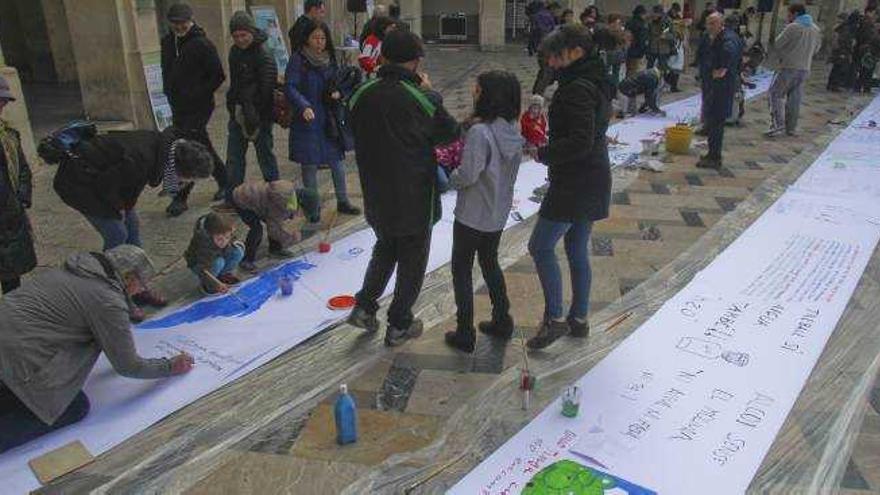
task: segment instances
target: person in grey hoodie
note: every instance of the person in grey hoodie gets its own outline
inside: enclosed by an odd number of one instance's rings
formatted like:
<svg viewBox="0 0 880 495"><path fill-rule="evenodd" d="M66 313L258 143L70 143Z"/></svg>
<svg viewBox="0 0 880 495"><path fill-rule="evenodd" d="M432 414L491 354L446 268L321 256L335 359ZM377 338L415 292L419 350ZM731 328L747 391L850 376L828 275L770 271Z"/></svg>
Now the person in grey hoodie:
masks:
<svg viewBox="0 0 880 495"><path fill-rule="evenodd" d="M509 312L510 305L502 270L498 261L498 249L502 232L511 211L514 188L522 155L524 141L515 125L521 110L521 86L515 75L502 71L491 71L479 75L474 91L474 104L473 125L466 135L461 165L450 174L450 186L458 191L455 215L451 266L457 312L457 329L445 335L445 340L450 346L469 353L475 350L476 334L473 323L473 291L472 270L475 253L489 292L493 308L491 321L481 322L478 329L485 334L506 339L512 335L514 324Z"/></svg>
<svg viewBox="0 0 880 495"><path fill-rule="evenodd" d="M61 267L43 272L31 278L15 291L0 299L0 453L81 420L89 413L90 403L82 389L99 356L104 353L117 373L130 378L155 379L188 372L193 367L193 358L184 352L172 358L143 358L138 355L129 324L129 296L150 279L155 272L152 263L141 248L131 245L122 245L102 253L75 253Z"/></svg>
<svg viewBox="0 0 880 495"><path fill-rule="evenodd" d="M800 106L803 96L805 82L809 76L813 58L818 52L821 46L821 30L815 23L802 4L791 4L788 9L788 24L777 38L769 62L771 66L777 69L774 79L769 90L769 99L771 115L771 127L764 135L769 138L777 137L784 132L790 136L794 135L797 127Z"/></svg>

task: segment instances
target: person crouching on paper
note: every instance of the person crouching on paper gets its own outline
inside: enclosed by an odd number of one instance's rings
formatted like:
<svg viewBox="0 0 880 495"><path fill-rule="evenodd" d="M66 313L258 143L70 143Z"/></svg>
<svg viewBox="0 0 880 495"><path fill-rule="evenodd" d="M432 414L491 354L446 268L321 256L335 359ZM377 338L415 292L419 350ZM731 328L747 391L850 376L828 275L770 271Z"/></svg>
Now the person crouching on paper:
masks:
<svg viewBox="0 0 880 495"><path fill-rule="evenodd" d="M516 121L521 109L521 86L515 75L502 71L491 71L479 75L474 91L474 111L471 121L475 122L466 135L461 165L450 173L450 185L458 191L456 204L451 266L457 313L457 330L445 334L445 342L452 347L470 353L475 350L476 334L473 322L474 316L472 271L475 253L492 301L492 320L479 323L479 330L486 335L507 339L511 337L514 327L503 273L498 262L498 246L513 203L514 187L522 158L524 139L516 129Z"/></svg>
<svg viewBox="0 0 880 495"><path fill-rule="evenodd" d="M90 401L82 389L99 356L104 353L116 372L128 378L157 379L190 372L194 362L190 355L182 353L170 358L144 358L138 355L129 323L129 295L135 293L154 276L155 269L143 249L132 245L122 245L102 253L81 252L71 255L60 268L45 271L26 280L20 288L0 299L0 453L81 420L89 413Z"/></svg>
<svg viewBox="0 0 880 495"><path fill-rule="evenodd" d="M245 245L234 238L235 228L235 223L229 216L213 212L198 219L195 226L193 236L184 256L188 267L199 277L201 290L208 295L228 292L229 287L239 284L240 280L234 273L245 255Z"/></svg>
<svg viewBox="0 0 880 495"><path fill-rule="evenodd" d="M621 82L618 88L621 93L627 98L626 114L631 115L636 115L637 96L644 95L645 101L642 106L638 109L638 113L647 113L653 116L666 116L665 112L659 108L659 103L660 95L663 89L663 75L660 69L656 68L650 68L632 75Z"/></svg>
<svg viewBox="0 0 880 495"><path fill-rule="evenodd" d="M306 188L296 189L292 181L279 180L270 182L247 182L235 188L232 195L233 203L241 219L249 228L245 243L245 252L243 261L239 265L244 271L256 272L255 262L257 250L262 242L263 232L262 223L266 224L269 241L269 255L286 259L295 255L289 248L302 239L299 231L286 229L284 223L292 219L302 209L308 218L317 214L320 202L318 194L314 190Z"/></svg>

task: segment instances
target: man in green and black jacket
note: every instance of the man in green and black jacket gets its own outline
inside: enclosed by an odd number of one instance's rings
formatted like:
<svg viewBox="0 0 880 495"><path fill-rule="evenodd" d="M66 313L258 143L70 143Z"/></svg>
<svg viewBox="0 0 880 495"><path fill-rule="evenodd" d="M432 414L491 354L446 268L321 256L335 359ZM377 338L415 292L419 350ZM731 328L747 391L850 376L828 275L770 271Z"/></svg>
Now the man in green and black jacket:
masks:
<svg viewBox="0 0 880 495"><path fill-rule="evenodd" d="M373 331L378 330L378 302L396 266L397 275L394 299L388 313L389 326L385 338L386 345L395 346L422 333L422 323L414 319L411 310L421 290L428 258L432 226L440 219L441 207L436 181L436 162L432 151L436 145L448 143L459 136L459 125L443 106L441 96L433 90L426 75L417 71L425 52L421 39L414 33L395 31L387 34L382 47L382 55L388 63L379 69L377 78L362 85L350 100L351 115L350 122L355 138L355 147L364 199L366 220L376 233L377 239L362 289L357 295L357 305L348 321L353 325Z"/></svg>

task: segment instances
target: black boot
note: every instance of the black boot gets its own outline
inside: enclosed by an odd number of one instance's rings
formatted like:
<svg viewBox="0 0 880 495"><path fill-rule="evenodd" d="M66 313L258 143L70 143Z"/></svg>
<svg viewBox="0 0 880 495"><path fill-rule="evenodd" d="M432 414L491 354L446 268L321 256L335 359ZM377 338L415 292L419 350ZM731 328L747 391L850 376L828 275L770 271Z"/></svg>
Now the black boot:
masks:
<svg viewBox="0 0 880 495"><path fill-rule="evenodd" d="M514 321L508 314L504 317L500 318L493 318L492 321L486 321L478 323L478 328L480 332L491 337L503 339L511 339L514 328Z"/></svg>
<svg viewBox="0 0 880 495"><path fill-rule="evenodd" d="M446 332L445 339L446 344L452 347L467 353L473 353L475 348L476 333L473 327L465 329L459 328L455 331Z"/></svg>
<svg viewBox="0 0 880 495"><path fill-rule="evenodd" d="M578 338L585 338L589 336L590 328L589 322L585 320L582 322L575 318L570 315L567 319L568 324L570 328L570 336Z"/></svg>
<svg viewBox="0 0 880 495"><path fill-rule="evenodd" d="M166 214L170 217L176 217L180 215L188 209L188 198L195 184L194 182L189 182L184 184L166 209Z"/></svg>

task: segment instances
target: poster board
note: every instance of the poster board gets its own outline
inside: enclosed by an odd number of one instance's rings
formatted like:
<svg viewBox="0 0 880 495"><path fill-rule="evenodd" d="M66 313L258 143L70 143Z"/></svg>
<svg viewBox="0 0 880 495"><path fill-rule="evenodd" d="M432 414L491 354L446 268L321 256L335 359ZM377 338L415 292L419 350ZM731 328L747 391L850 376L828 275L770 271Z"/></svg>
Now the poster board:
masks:
<svg viewBox="0 0 880 495"><path fill-rule="evenodd" d="M163 81L161 63L161 54L158 52L144 54L143 59L145 78L152 111L157 130L161 131L172 125L172 111L166 95L163 90Z"/></svg>
<svg viewBox="0 0 880 495"><path fill-rule="evenodd" d="M268 51L275 61L278 69L278 74L284 74L289 60L289 54L287 45L285 41L285 33L283 33L275 8L272 6L252 6L250 9L255 21L257 27L261 30L265 32L268 38L263 47Z"/></svg>

